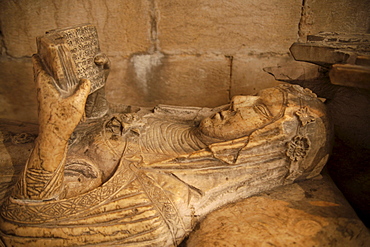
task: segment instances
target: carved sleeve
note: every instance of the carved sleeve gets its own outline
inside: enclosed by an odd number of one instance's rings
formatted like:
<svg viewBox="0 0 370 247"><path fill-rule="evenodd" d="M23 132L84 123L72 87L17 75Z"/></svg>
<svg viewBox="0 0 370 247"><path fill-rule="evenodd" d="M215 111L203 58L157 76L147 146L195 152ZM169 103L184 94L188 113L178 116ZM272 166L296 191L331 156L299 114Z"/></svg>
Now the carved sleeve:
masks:
<svg viewBox="0 0 370 247"><path fill-rule="evenodd" d="M58 199L61 195L63 185L64 175L64 171L66 156L67 149L65 147L62 159L59 164L54 171L49 171L42 168L42 166L36 166L32 164L35 160L35 156L39 157L39 148L37 143L32 154L28 160L24 169L15 187L13 195L16 198L22 199L41 200L45 200ZM40 162L43 163L42 159Z"/></svg>

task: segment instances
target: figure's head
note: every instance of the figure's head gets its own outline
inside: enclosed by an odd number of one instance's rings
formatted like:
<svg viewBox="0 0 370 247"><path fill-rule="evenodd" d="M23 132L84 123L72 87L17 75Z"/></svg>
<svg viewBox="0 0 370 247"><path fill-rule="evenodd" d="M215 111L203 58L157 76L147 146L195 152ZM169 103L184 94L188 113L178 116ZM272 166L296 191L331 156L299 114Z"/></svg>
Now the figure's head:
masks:
<svg viewBox="0 0 370 247"><path fill-rule="evenodd" d="M321 170L327 159L331 148L331 139L332 133L324 105L309 89L305 89L297 85L283 84L277 87L262 90L255 96L240 96L234 97L228 110L222 111L202 121L199 127L203 134L219 140L221 142L211 144L209 147L216 157L230 164L236 164L246 162L252 162L255 158L259 162L278 159L285 163L296 164L288 180L300 179L317 175ZM261 158L266 156L270 158Z"/></svg>
<svg viewBox="0 0 370 247"><path fill-rule="evenodd" d="M225 141L239 138L250 135L254 131L271 124L284 117L285 113L292 111L297 111L304 107L313 109L319 114L315 117L322 117L325 113L325 108L320 100L309 89L305 89L297 85L291 85L283 84L277 87L264 89L259 92L254 96L234 96L230 103L230 107L202 120L199 127L200 131L205 135L213 138Z"/></svg>
<svg viewBox="0 0 370 247"><path fill-rule="evenodd" d="M282 91L277 88L270 88L261 91L255 96L235 96L231 101L229 109L217 113L211 117L206 118L201 122L199 127L201 132L207 136L222 140L229 140L239 138L248 135L255 130L270 123L279 116L283 107L284 96Z"/></svg>

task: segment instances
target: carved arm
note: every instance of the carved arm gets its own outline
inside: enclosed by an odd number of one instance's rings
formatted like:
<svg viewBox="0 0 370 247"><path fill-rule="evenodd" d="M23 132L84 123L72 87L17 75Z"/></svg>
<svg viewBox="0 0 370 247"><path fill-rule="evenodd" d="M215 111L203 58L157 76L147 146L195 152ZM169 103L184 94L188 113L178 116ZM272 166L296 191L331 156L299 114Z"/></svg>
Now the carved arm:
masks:
<svg viewBox="0 0 370 247"><path fill-rule="evenodd" d="M83 117L86 100L90 90L90 81L85 79L81 80L76 90L68 97L64 97L57 91L54 80L44 69L41 61L38 55L33 55L34 73L37 90L37 95L39 106L39 135L35 142L35 146L31 154L15 189L15 196L19 198L39 200L43 200L56 198L60 192L62 185L65 160L67 150L68 140L76 127Z"/></svg>

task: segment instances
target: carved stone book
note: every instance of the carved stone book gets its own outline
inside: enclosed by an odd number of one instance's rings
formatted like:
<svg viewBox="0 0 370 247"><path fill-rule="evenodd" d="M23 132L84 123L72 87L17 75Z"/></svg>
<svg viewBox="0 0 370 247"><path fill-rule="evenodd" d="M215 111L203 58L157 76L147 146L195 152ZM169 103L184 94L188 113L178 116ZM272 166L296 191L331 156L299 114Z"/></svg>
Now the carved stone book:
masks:
<svg viewBox="0 0 370 247"><path fill-rule="evenodd" d="M104 86L105 81L104 74L104 69L100 66L96 65L94 61L95 56L100 53L97 31L93 25L87 24L65 29L57 29L49 31L43 36L37 38L38 53L44 64L45 68L55 80L57 88L64 94L70 95L78 84L79 80L83 78L91 80L91 93Z"/></svg>

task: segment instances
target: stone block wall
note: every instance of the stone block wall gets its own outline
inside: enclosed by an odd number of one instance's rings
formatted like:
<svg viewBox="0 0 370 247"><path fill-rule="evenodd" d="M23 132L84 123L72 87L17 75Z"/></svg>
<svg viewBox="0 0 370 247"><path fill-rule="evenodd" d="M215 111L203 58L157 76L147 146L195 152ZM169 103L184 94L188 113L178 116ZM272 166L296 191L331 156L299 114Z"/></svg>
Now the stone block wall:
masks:
<svg viewBox="0 0 370 247"><path fill-rule="evenodd" d="M227 103L234 94L254 94L257 90L278 84L274 77L263 71L264 67L280 66L293 61L289 54L289 48L292 43L318 31L358 32L363 33L370 32L370 7L369 0L345 0L329 1L307 0L232 0L228 1L218 0L85 0L78 1L68 0L63 1L43 0L0 0L0 118L5 118L30 122L37 122L37 111L36 92L33 82L31 55L36 52L35 37L43 35L45 31L85 23L91 23L97 26L102 51L106 53L112 62L112 69L106 86L107 98L113 104L126 104L142 106L152 106L160 103L180 105L205 106L211 107Z"/></svg>

